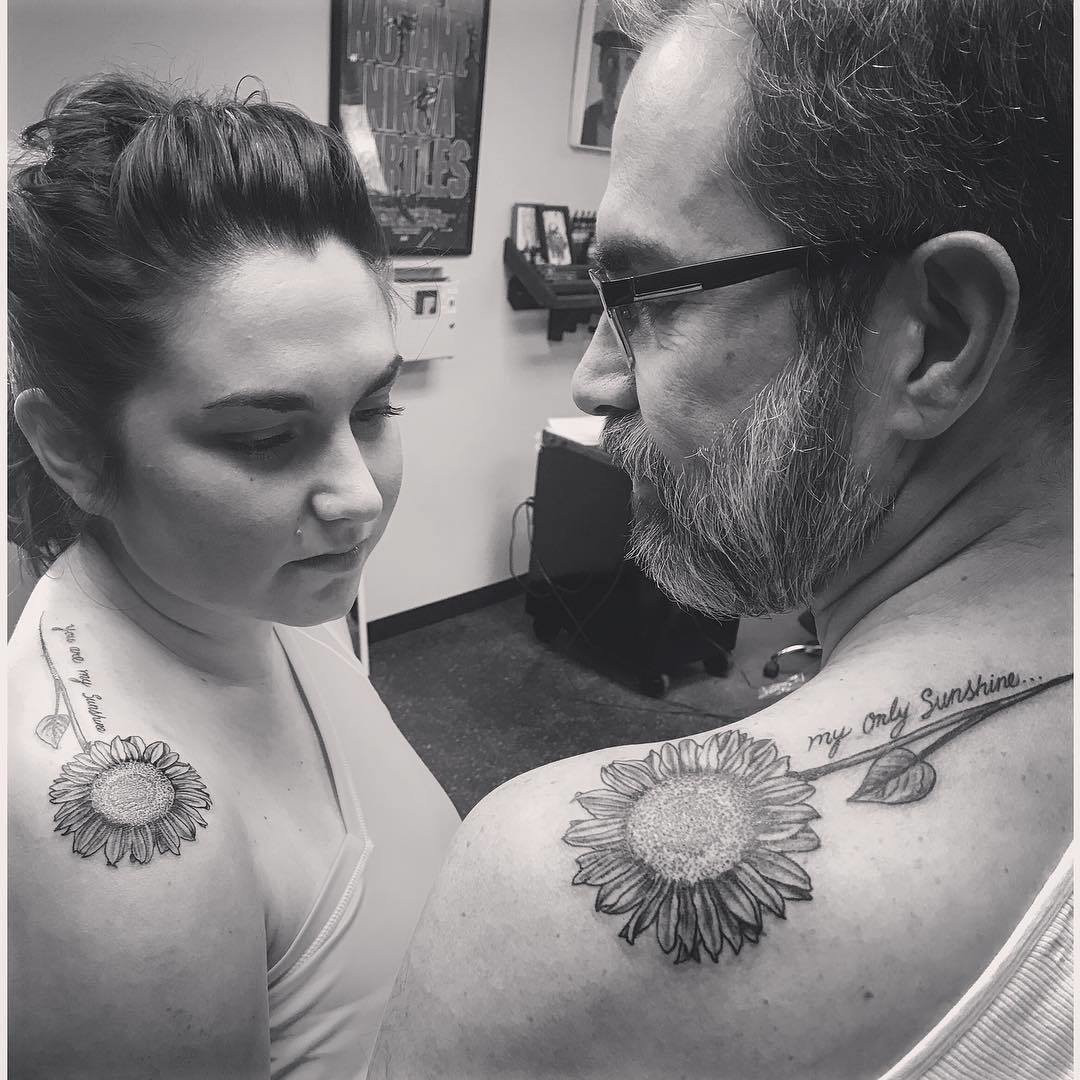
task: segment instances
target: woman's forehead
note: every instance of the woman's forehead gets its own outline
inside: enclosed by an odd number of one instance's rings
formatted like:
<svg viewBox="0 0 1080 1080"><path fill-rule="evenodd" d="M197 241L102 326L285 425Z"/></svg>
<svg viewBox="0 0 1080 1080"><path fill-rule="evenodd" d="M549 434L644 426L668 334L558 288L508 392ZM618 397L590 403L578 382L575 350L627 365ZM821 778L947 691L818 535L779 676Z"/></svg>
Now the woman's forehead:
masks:
<svg viewBox="0 0 1080 1080"><path fill-rule="evenodd" d="M266 251L239 258L182 304L169 336L167 361L160 367L155 389L221 396L255 380L292 385L363 376L367 370L383 369L395 352L387 302L375 274L358 254L337 241L326 241L316 252Z"/></svg>

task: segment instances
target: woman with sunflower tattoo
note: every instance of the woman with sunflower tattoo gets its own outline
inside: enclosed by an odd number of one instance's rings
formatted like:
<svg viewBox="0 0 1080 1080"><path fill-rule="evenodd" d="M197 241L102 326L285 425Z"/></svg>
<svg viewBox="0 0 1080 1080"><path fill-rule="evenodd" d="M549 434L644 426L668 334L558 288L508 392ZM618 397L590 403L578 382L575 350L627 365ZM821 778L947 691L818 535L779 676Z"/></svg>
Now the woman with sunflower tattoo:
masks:
<svg viewBox="0 0 1080 1080"><path fill-rule="evenodd" d="M343 620L400 490L401 452L391 396L398 367L381 235L355 158L341 138L292 109L261 101L179 95L135 77L110 74L62 91L27 131L9 192L9 306L13 344L9 414L9 522L14 539L43 572L9 645L11 1067L17 1077L340 1077L362 1075L393 978L458 818L447 797L396 729L353 655Z"/></svg>

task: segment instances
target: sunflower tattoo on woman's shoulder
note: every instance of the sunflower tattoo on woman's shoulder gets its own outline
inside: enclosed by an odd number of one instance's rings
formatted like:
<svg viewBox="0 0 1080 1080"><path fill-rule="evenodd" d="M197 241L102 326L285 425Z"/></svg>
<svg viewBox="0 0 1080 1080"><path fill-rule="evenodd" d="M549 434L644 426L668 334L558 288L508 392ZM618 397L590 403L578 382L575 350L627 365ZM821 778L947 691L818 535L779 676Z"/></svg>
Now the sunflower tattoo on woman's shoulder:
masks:
<svg viewBox="0 0 1080 1080"><path fill-rule="evenodd" d="M809 823L820 815L805 800L815 792L813 786L790 772L788 757L780 757L773 740L754 740L741 731L716 734L701 745L689 738L653 751L642 761L615 762L601 769L602 788L575 796L591 818L573 822L563 839L570 845L592 849L579 857L574 883L599 887L594 906L600 913L629 915L619 935L631 944L654 925L657 940L664 953L675 953L675 962L700 961L702 949L716 963L725 944L737 954L746 940L754 944L763 933L763 912L784 918L786 902L811 899L811 879L791 855L816 849L820 840Z"/></svg>

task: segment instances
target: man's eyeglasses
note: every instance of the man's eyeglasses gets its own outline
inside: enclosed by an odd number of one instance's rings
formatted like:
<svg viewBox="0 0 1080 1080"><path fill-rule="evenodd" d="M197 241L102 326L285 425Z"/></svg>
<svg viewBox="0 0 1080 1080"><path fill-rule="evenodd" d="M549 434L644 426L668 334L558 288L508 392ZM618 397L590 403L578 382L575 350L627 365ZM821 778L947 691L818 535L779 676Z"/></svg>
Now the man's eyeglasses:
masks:
<svg viewBox="0 0 1080 1080"><path fill-rule="evenodd" d="M803 245L730 257L719 260L687 265L637 276L609 279L598 269L588 271L602 301L604 312L624 351L629 372L634 370L635 359L630 334L634 307L645 301L663 301L685 294L719 288L752 280L788 269L825 265L859 252L869 253L868 246L856 241L836 241L815 245Z"/></svg>

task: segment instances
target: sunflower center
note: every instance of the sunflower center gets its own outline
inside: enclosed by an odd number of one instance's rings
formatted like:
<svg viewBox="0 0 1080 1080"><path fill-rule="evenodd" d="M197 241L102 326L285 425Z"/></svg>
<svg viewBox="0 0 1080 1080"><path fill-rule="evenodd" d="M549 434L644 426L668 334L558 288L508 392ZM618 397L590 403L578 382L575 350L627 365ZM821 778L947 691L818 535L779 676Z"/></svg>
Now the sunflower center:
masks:
<svg viewBox="0 0 1080 1080"><path fill-rule="evenodd" d="M708 773L676 777L657 784L635 802L627 817L627 837L630 848L636 856L668 880L691 884L718 876L732 867L755 837L758 824L757 804L741 780L725 774Z"/></svg>
<svg viewBox="0 0 1080 1080"><path fill-rule="evenodd" d="M125 762L107 769L92 784L90 794L91 806L112 825L132 826L151 823L161 819L172 806L175 799L175 790L167 777L151 764L144 762Z"/></svg>

